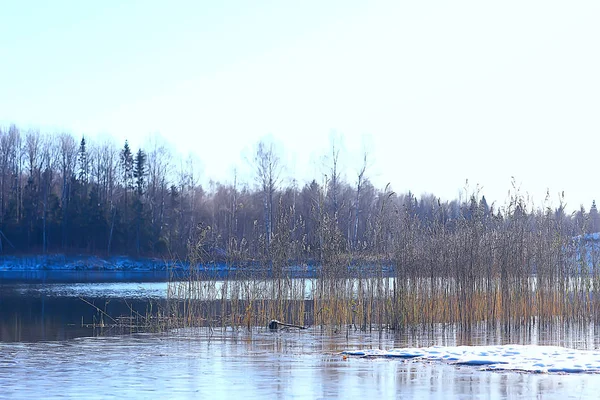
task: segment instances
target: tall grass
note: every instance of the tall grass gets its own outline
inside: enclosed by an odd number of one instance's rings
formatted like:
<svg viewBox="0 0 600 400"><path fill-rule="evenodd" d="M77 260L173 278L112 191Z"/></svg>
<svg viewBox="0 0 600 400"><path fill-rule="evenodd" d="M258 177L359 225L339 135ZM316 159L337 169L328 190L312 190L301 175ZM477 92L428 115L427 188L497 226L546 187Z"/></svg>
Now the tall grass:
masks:
<svg viewBox="0 0 600 400"><path fill-rule="evenodd" d="M368 247L372 252L362 252L359 246L348 246L336 223L337 215L324 212L322 201L315 205L316 233L319 239L319 259L310 261L304 256L310 252L304 240L293 233L298 228L293 208L278 211L270 244L258 233L256 243L231 241L228 251L227 278L214 279L205 249L208 227L200 228L194 243L190 245L189 270L169 283L169 302L173 325L230 328L266 327L272 319L331 331L432 329L451 324L467 332L480 325L507 330L566 324L600 323L600 277L597 248L568 236L556 211L530 209L525 199L516 192L502 213L489 212L473 194L462 206L460 218L449 221L441 207L431 210L432 219L425 221L417 218L411 201L400 205L393 202L393 194L386 194L380 198L379 213L368 222L376 226ZM248 261L250 247L261 249L262 259ZM307 270L312 271L307 276L299 273Z"/></svg>

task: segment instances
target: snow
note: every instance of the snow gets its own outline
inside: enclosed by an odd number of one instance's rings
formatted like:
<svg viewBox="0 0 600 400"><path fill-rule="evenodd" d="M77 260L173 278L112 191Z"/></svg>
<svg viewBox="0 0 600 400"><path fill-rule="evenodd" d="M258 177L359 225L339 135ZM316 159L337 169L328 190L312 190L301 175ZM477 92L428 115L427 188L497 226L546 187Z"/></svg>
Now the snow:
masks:
<svg viewBox="0 0 600 400"><path fill-rule="evenodd" d="M137 259L120 256L108 257L104 258L100 257L83 255L75 256L70 256L59 254L51 255L0 256L0 271L66 271L162 271L167 270L169 263L161 259L141 258Z"/></svg>
<svg viewBox="0 0 600 400"><path fill-rule="evenodd" d="M344 351L343 354L353 356L394 358L442 362L458 365L479 366L482 370L505 371L516 371L536 373L600 373L600 350L580 350L555 346L521 345L501 345L497 346L459 346L449 347L435 346L424 348L406 348L386 350L354 350Z"/></svg>

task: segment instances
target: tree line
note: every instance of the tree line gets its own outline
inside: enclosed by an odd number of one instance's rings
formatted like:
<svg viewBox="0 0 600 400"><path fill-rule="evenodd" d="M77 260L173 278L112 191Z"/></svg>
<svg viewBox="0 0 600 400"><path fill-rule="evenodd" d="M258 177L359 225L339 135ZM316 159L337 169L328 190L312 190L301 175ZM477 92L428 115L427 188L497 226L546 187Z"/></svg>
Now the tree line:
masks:
<svg viewBox="0 0 600 400"><path fill-rule="evenodd" d="M375 188L368 178L368 154L364 156L362 167L350 180L343 179L339 161L340 150L333 144L322 176L302 185L282 178L282 163L273 145L265 142L257 143L252 164L255 179L249 184L240 184L234 176L230 183L211 183L208 188L202 186L192 161L185 162L156 139L144 148L132 149L127 140L121 146L109 140L93 142L87 138L64 133L50 135L34 130L24 131L13 125L0 130L0 250L4 253L77 253L185 258L200 240L205 259L244 261L251 260L325 262L342 255L364 260L382 260L389 259L412 224L418 224L420 231L438 229L455 232L477 212L484 224L499 228L514 209L489 205L481 193L466 191L462 199L443 201L433 195L397 194L389 188ZM532 217L551 214L554 221L560 220L562 233L573 236L600 230L600 220L595 202L587 212L583 206L577 213L567 214L562 203L554 209L526 209L522 203L520 212Z"/></svg>

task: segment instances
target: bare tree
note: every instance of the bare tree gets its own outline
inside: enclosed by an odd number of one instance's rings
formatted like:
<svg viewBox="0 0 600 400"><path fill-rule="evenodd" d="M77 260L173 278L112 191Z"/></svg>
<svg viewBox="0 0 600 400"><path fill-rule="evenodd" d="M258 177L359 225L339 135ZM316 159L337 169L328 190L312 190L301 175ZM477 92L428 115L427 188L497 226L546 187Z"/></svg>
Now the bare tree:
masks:
<svg viewBox="0 0 600 400"><path fill-rule="evenodd" d="M280 160L273 148L273 143L266 144L262 139L257 146L255 157L256 178L263 195L263 200L264 220L266 240L267 249L269 248L272 238L273 202L273 197L278 184L281 171Z"/></svg>
<svg viewBox="0 0 600 400"><path fill-rule="evenodd" d="M56 168L57 158L57 147L53 138L47 136L43 138L43 144L41 154L40 170L42 171L40 183L42 194L42 250L44 254L47 252L47 240L48 242L47 226L48 204L49 196L52 190L54 174Z"/></svg>
<svg viewBox="0 0 600 400"><path fill-rule="evenodd" d="M357 174L356 196L354 210L354 224L353 229L352 247L355 251L357 247L359 222L360 212L360 201L361 191L363 187L365 180L365 174L368 167L368 154L365 150L363 157L363 161L362 165Z"/></svg>
<svg viewBox="0 0 600 400"><path fill-rule="evenodd" d="M42 149L41 145L42 141L39 131L35 130L29 130L26 135L25 142L25 149L28 174L27 183L25 189L27 200L24 204L24 215L26 224L27 242L30 245L39 211L39 187L41 180L41 169Z"/></svg>
<svg viewBox="0 0 600 400"><path fill-rule="evenodd" d="M203 190L199 182L199 167L200 163L197 157L190 153L185 161L181 162L178 174L181 201L182 225L180 232L179 244L185 246L187 243L186 239L191 239L195 233L198 221L198 217L197 213L198 207L198 203L203 199Z"/></svg>
<svg viewBox="0 0 600 400"><path fill-rule="evenodd" d="M20 157L20 133L17 127L13 125L8 129L4 131L0 130L0 221L3 221L6 213L6 205L9 199L15 196L18 203L18 196L21 191L15 189L17 178L20 171L16 166Z"/></svg>
<svg viewBox="0 0 600 400"><path fill-rule="evenodd" d="M19 129L15 126L13 124L9 130L9 135L14 144L14 152L11 157L12 159L12 168L13 172L12 174L14 178L12 188L15 194L16 209L15 216L16 222L20 222L22 218L23 208L23 201L22 172L23 169L25 152L24 151L22 138Z"/></svg>
<svg viewBox="0 0 600 400"><path fill-rule="evenodd" d="M339 203L341 180L339 168L339 162L340 150L338 140L333 135L331 138L331 156L329 170L329 185L328 196L331 200L332 213L337 221L337 215L339 211Z"/></svg>
<svg viewBox="0 0 600 400"><path fill-rule="evenodd" d="M113 141L106 140L101 144L93 147L91 152L92 160L92 175L98 187L100 201L104 203L107 221L109 221L110 228L108 229L107 252L110 253L111 249L117 211L116 198L117 179L119 172L119 154Z"/></svg>
<svg viewBox="0 0 600 400"><path fill-rule="evenodd" d="M42 139L39 131L35 130L31 130L27 132L25 145L26 149L27 159L30 179L38 178L39 182L40 166L41 156L42 148L41 150Z"/></svg>
<svg viewBox="0 0 600 400"><path fill-rule="evenodd" d="M71 193L70 184L71 186L71 177L73 176L77 158L77 145L73 136L67 133L63 133L58 136L59 156L59 165L61 170L62 178L61 203L62 203L62 244L63 248L67 246L69 217L68 212Z"/></svg>
<svg viewBox="0 0 600 400"><path fill-rule="evenodd" d="M151 218L151 224L153 228L153 234L156 240L160 240L165 218L165 209L168 193L169 184L168 180L171 164L171 154L163 140L157 136L153 136L148 144L149 150L147 155L148 173L148 201L150 206Z"/></svg>

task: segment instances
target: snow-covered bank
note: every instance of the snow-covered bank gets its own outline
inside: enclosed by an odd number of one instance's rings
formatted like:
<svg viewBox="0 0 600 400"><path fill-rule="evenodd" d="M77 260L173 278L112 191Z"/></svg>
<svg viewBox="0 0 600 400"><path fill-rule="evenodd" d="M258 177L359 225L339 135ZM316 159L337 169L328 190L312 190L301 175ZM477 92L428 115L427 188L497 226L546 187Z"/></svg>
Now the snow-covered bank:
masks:
<svg viewBox="0 0 600 400"><path fill-rule="evenodd" d="M0 272L47 271L67 272L72 271L100 271L147 272L173 271L176 275L189 269L190 264L182 261L175 261L157 258L135 258L124 256L102 257L86 255L72 255L55 254L47 255L0 256ZM273 270L269 266L265 266L255 261L248 261L233 265L222 262L211 262L194 266L198 271L214 278L223 278L246 274L259 273L261 277L268 278L272 276ZM373 264L351 264L344 269L349 276L356 276L359 272L364 277L377 273L393 275L393 268L389 265L384 266ZM282 271L288 277L316 277L320 271L320 267L313 264L297 263L282 267Z"/></svg>
<svg viewBox="0 0 600 400"><path fill-rule="evenodd" d="M122 256L107 257L105 258L94 256L80 255L74 256L68 255L56 254L54 255L35 255L13 256L0 256L0 271L165 271L170 267L181 268L182 264L178 263L168 262L164 260L151 258L133 258Z"/></svg>
<svg viewBox="0 0 600 400"><path fill-rule="evenodd" d="M366 350L344 351L343 354L354 356L371 357L383 357L445 362L460 365L480 366L483 370L495 370L516 371L540 373L600 373L600 350L579 350L555 346L521 345L503 345L501 346L452 346L448 347L436 346L424 348L406 348L387 350Z"/></svg>

